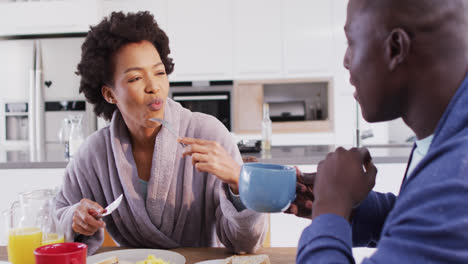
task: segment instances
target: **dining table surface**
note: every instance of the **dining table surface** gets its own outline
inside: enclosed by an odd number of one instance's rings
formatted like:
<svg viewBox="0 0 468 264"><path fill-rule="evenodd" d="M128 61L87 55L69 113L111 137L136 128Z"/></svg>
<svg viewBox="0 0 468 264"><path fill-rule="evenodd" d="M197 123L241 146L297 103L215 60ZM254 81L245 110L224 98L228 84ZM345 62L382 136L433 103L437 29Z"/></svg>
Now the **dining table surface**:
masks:
<svg viewBox="0 0 468 264"><path fill-rule="evenodd" d="M182 254L186 259L186 264L192 264L197 263L203 261L217 259L223 259L234 255L224 248L190 248L186 247L184 248L177 248L169 250ZM295 259L297 248L293 247L266 247L258 250L254 255L260 254L264 254L268 255L270 260L271 264L284 264L295 263ZM7 246L0 246L0 261L8 261ZM130 249L123 247L101 247L95 254L109 251L125 249Z"/></svg>

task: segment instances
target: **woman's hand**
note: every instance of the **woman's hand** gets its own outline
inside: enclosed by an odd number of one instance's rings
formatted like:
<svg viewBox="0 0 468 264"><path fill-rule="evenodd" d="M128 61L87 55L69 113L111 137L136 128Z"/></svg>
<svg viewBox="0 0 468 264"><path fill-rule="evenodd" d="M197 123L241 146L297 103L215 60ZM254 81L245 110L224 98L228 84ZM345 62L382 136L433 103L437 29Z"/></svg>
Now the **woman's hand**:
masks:
<svg viewBox="0 0 468 264"><path fill-rule="evenodd" d="M73 220L72 227L75 232L81 234L88 236L92 235L99 229L105 227L105 222L101 220L96 218L98 215L104 213L106 210L101 206L97 203L85 198L80 201L80 202L73 216Z"/></svg>
<svg viewBox="0 0 468 264"><path fill-rule="evenodd" d="M183 138L179 138L178 141L188 145L183 153L183 157L188 156L192 156L192 163L195 167L197 171L206 172L214 175L224 182L228 184L234 194L238 194L238 184L240 171L241 167L231 156L218 142L185 137Z"/></svg>

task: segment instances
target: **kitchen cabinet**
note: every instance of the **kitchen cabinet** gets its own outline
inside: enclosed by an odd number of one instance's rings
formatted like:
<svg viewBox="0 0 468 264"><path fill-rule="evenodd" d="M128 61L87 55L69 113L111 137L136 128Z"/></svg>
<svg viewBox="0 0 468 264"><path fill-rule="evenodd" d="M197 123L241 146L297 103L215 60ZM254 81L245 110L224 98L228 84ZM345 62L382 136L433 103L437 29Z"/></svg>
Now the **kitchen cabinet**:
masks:
<svg viewBox="0 0 468 264"><path fill-rule="evenodd" d="M81 59L81 46L85 38L65 38L63 39L41 39L42 66L44 97L45 101L76 100L85 100L84 95L79 93L80 77L75 74L77 66Z"/></svg>
<svg viewBox="0 0 468 264"><path fill-rule="evenodd" d="M332 1L290 0L283 0L283 11L284 69L284 73L287 77L328 76L331 69L329 69L332 55Z"/></svg>
<svg viewBox="0 0 468 264"><path fill-rule="evenodd" d="M134 1L120 0L70 0L66 1L52 0L47 1L7 2L0 3L0 36L75 33L85 34L89 30L89 26L96 24L113 11L133 12L146 10L154 14L158 23L169 36L171 49L175 64L175 72L169 77L173 81L182 81L228 79L260 79L301 78L331 76L329 70L333 54L332 35L332 21L333 1L281 0L196 0L192 1L174 0L138 0Z"/></svg>
<svg viewBox="0 0 468 264"><path fill-rule="evenodd" d="M333 55L332 44L332 1L284 0L276 0L270 1L264 0L246 1L234 1L234 76L238 79L291 78L302 78L331 76L330 63Z"/></svg>
<svg viewBox="0 0 468 264"><path fill-rule="evenodd" d="M154 15L156 21L161 28L167 33L167 20L168 0L134 0L130 1L126 0L104 0L102 3L102 16L109 16L112 12L116 12L121 11L125 13L129 12L148 11Z"/></svg>
<svg viewBox="0 0 468 264"><path fill-rule="evenodd" d="M233 5L234 21L234 29L233 33L234 41L234 79L264 78L281 77L282 69L282 49L281 16L281 0L257 0L253 1L247 0L236 0Z"/></svg>
<svg viewBox="0 0 468 264"><path fill-rule="evenodd" d="M75 74L77 65L81 57L81 46L84 38L53 38L55 39L25 40L12 40L0 41L0 58L2 58L2 63L0 63L0 76L3 81L2 88L2 94L0 100L4 102L27 102L29 99L29 91L33 77L34 64L35 57L34 52L37 51L36 56L41 56L40 64L35 67L42 70L42 81L41 85L44 90L44 98L46 101L61 100L65 99L70 100L78 99L83 101L85 96L79 93L79 84L80 78ZM35 41L38 46L34 49Z"/></svg>
<svg viewBox="0 0 468 264"><path fill-rule="evenodd" d="M27 102L29 95L29 89L33 76L34 64L33 47L34 43L29 40L17 40L13 41L0 41L0 56L1 60L0 67L0 78L2 81L0 103L11 102Z"/></svg>
<svg viewBox="0 0 468 264"><path fill-rule="evenodd" d="M242 109L242 111L234 111L233 115L234 117L234 131L237 133L261 133L261 122L263 115L262 104L263 106L263 84L236 84L234 87L234 109Z"/></svg>
<svg viewBox="0 0 468 264"><path fill-rule="evenodd" d="M168 29L171 52L175 65L174 71L170 78L172 80L201 80L232 79L232 14L231 9L232 1L226 0L198 0L194 1L172 0L168 4Z"/></svg>
<svg viewBox="0 0 468 264"><path fill-rule="evenodd" d="M334 120L333 97L333 82L331 78L308 78L310 79L270 80L247 80L237 81L234 88L235 93L234 98L234 109L242 109L242 111L234 111L234 132L238 134L261 133L261 121L263 117L262 103L294 102L299 103L299 109L303 105L303 120L275 121L272 124L273 137L278 134L301 133L332 133ZM314 113L317 108L317 99L321 102L322 108L319 109L323 113L321 118L317 118ZM317 144L330 144L328 139ZM286 117L288 113L288 109L283 109ZM272 112L272 105L270 105L270 115ZM277 146L277 140L272 143ZM316 96L320 93L321 99Z"/></svg>
<svg viewBox="0 0 468 264"><path fill-rule="evenodd" d="M51 1L36 1L0 3L0 36L24 35L39 34L47 34L87 32L90 25L96 24L100 17L100 5L101 1L89 0L74 0L62 1L55 0Z"/></svg>

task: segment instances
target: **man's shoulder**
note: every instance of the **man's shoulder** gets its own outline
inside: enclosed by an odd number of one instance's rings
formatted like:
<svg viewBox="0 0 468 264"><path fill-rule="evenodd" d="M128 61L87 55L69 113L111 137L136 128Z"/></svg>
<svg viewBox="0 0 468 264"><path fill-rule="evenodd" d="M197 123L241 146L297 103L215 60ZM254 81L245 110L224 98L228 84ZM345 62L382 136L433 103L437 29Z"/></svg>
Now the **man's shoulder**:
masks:
<svg viewBox="0 0 468 264"><path fill-rule="evenodd" d="M425 158L426 164L429 167L435 167L434 169L440 167L444 167L446 171L452 171L461 170L466 173L468 173L468 134L462 134L455 137L453 137L443 142L434 142L435 145L431 147Z"/></svg>

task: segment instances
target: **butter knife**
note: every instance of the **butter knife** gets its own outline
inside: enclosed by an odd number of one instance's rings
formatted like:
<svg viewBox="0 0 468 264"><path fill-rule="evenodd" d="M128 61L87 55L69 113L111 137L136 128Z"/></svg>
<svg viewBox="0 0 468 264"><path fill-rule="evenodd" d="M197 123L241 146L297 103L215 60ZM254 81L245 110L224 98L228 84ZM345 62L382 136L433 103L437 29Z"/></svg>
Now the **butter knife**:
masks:
<svg viewBox="0 0 468 264"><path fill-rule="evenodd" d="M105 208L107 211L105 213L97 215L96 218L101 218L110 214L119 206L122 200L123 196L123 194L122 193L119 197Z"/></svg>

